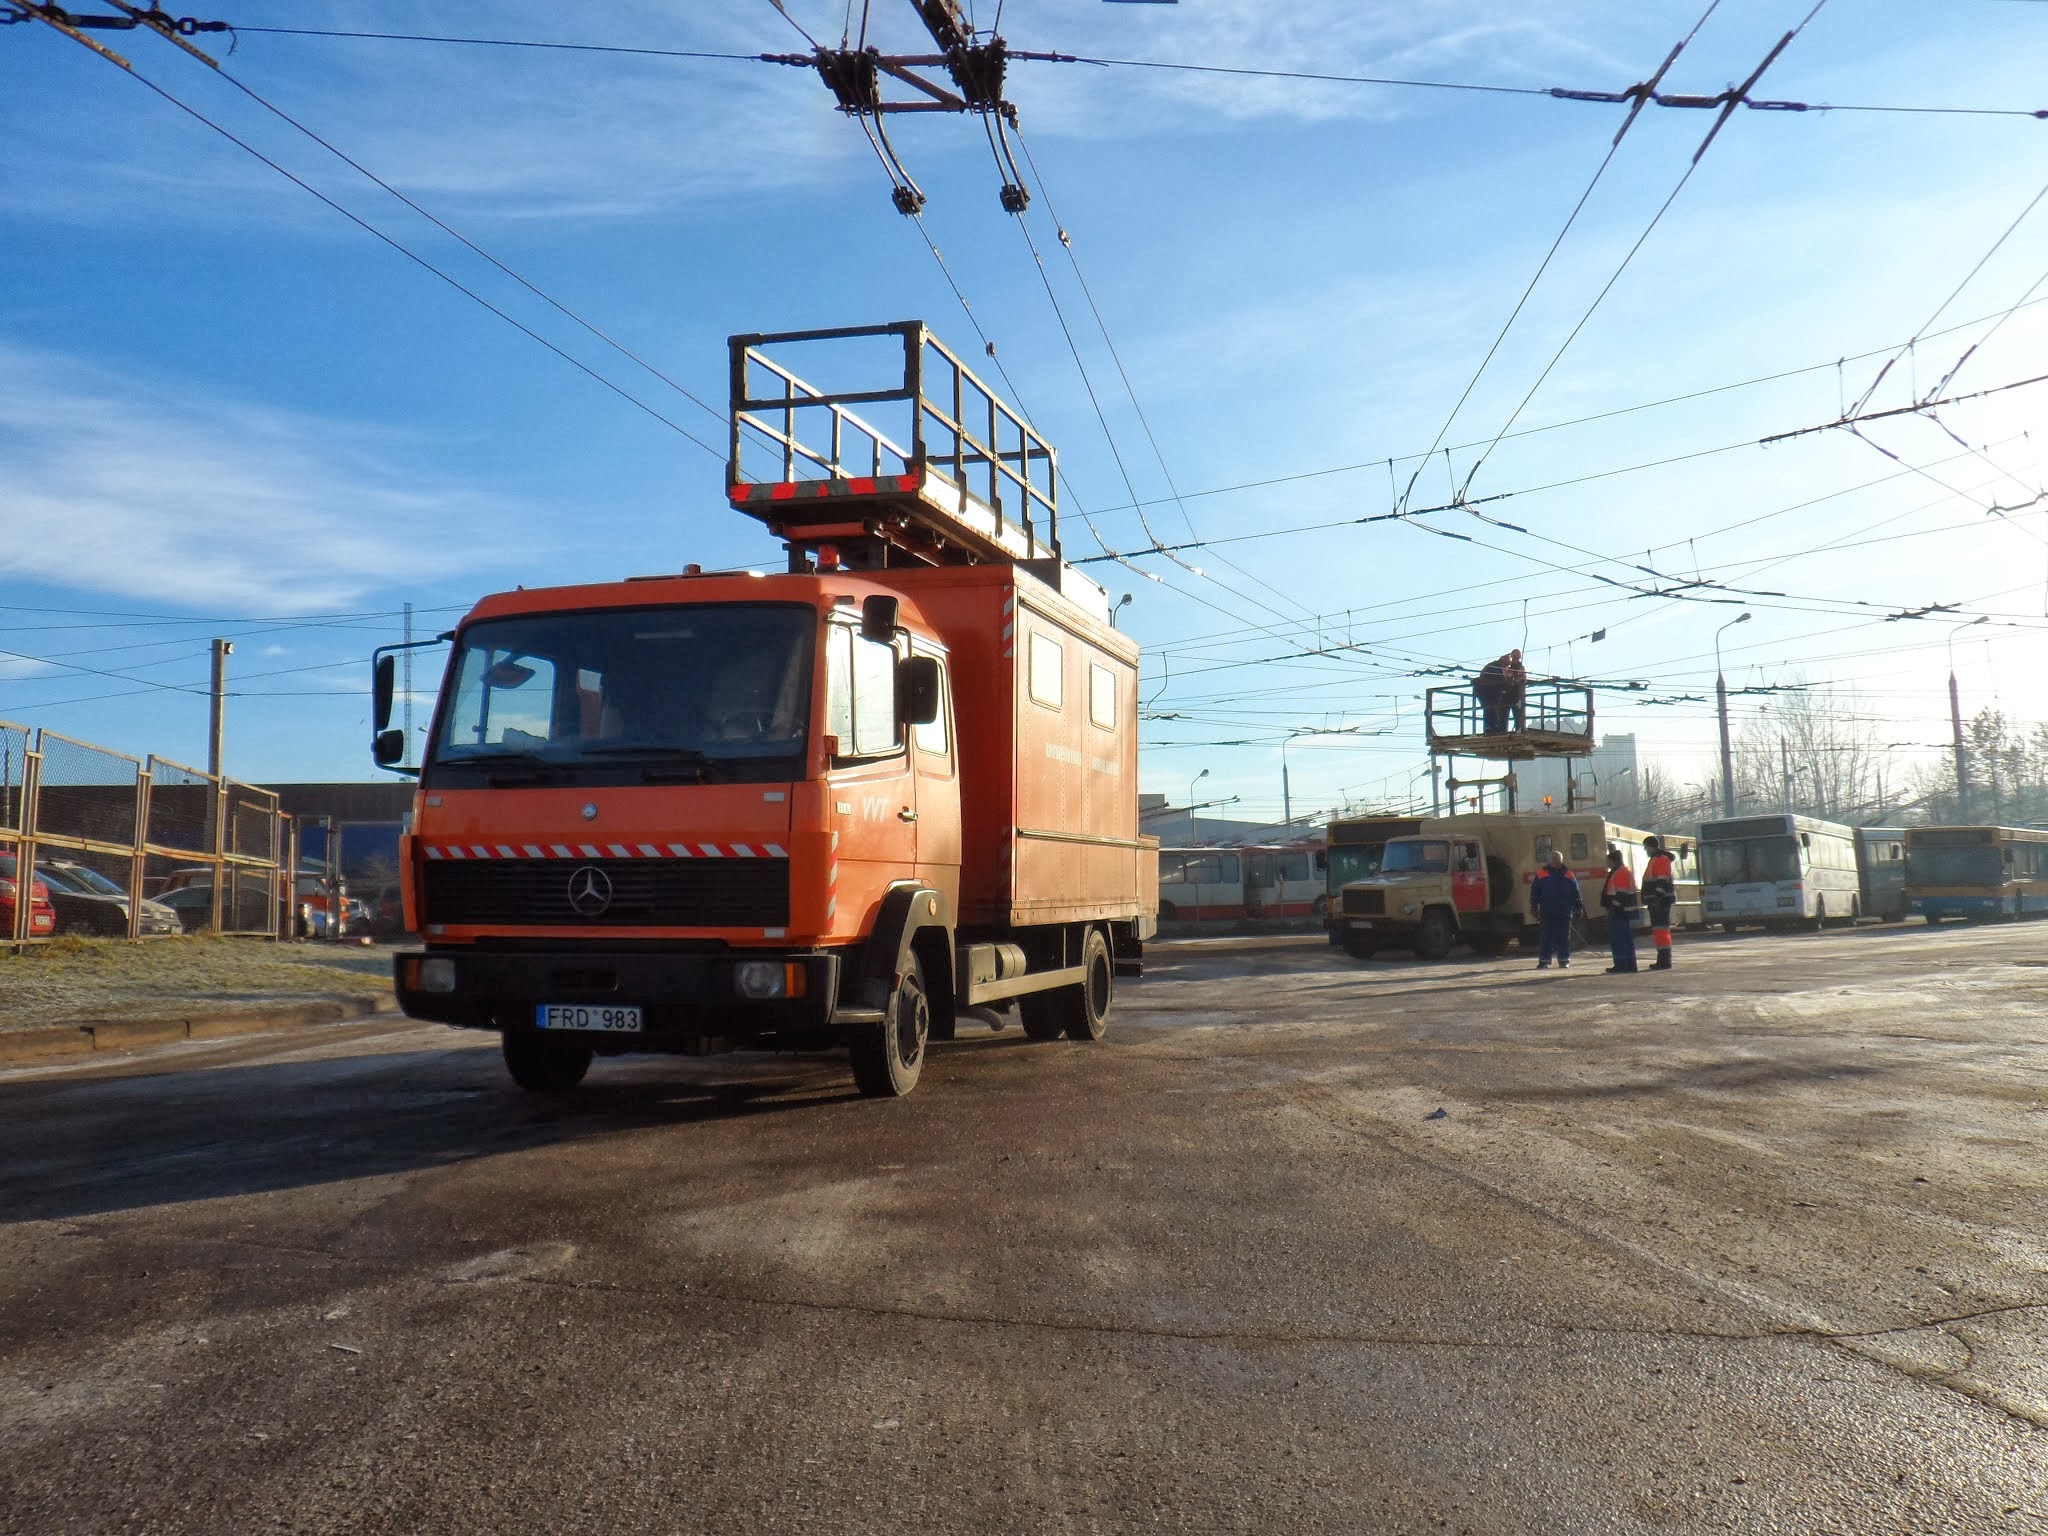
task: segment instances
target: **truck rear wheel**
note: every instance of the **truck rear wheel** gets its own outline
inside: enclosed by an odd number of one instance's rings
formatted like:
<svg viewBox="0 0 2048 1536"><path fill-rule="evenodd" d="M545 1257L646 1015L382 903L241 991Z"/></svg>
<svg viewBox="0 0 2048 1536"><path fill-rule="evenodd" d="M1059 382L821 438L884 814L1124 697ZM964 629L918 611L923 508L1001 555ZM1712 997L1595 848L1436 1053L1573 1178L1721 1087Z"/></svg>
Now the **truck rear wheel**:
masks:
<svg viewBox="0 0 2048 1536"><path fill-rule="evenodd" d="M593 1049L528 1031L508 1031L503 1036L503 1057L508 1070L517 1085L531 1093L563 1095L577 1088L587 1073L594 1056Z"/></svg>
<svg viewBox="0 0 2048 1536"><path fill-rule="evenodd" d="M1420 959L1431 961L1443 959L1450 953L1456 937L1450 921L1442 909L1432 909L1424 913L1418 926L1414 942L1414 951Z"/></svg>
<svg viewBox="0 0 2048 1536"><path fill-rule="evenodd" d="M1059 989L1050 995L1053 1011L1059 1015L1063 1032L1068 1039L1083 1042L1099 1040L1105 1032L1114 990L1114 971L1107 942L1100 929L1090 928L1084 941L1082 959L1084 979L1080 986Z"/></svg>
<svg viewBox="0 0 2048 1536"><path fill-rule="evenodd" d="M1346 932L1342 940L1342 945L1346 953L1356 960L1370 960L1375 956L1378 946L1376 939L1369 934Z"/></svg>
<svg viewBox="0 0 2048 1536"><path fill-rule="evenodd" d="M864 1097L901 1097L913 1091L920 1077L931 1026L931 1011L924 985L921 963L913 953L910 968L890 1000L881 1023L858 1026L848 1042L855 1084Z"/></svg>

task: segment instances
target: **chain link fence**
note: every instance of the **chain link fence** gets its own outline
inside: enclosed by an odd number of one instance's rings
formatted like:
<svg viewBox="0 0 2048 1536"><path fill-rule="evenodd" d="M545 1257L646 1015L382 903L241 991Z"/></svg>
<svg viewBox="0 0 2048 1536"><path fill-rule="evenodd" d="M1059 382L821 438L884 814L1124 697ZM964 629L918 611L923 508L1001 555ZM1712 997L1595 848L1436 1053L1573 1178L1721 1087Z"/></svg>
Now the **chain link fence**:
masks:
<svg viewBox="0 0 2048 1536"><path fill-rule="evenodd" d="M0 943L27 944L71 934L131 938L203 931L274 938L290 934L295 880L290 865L294 840L275 793L154 756L143 759L49 731L0 721Z"/></svg>

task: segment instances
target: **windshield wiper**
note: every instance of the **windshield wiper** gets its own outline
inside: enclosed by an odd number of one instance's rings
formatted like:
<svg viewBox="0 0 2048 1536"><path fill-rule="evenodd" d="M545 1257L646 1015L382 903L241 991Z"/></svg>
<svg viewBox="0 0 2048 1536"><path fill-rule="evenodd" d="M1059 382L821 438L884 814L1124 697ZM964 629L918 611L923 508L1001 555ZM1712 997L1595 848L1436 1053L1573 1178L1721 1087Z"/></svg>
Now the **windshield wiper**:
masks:
<svg viewBox="0 0 2048 1536"><path fill-rule="evenodd" d="M648 765L642 769L641 778L646 783L703 783L710 771L712 759L701 750L678 746L663 746L648 744L618 744L585 748L584 758L645 759Z"/></svg>
<svg viewBox="0 0 2048 1536"><path fill-rule="evenodd" d="M530 750L508 749L437 757L432 765L438 769L474 767L486 770L485 781L489 787L515 787L553 781L563 776L561 766ZM529 773L511 774L489 771L502 765L518 765L532 769Z"/></svg>

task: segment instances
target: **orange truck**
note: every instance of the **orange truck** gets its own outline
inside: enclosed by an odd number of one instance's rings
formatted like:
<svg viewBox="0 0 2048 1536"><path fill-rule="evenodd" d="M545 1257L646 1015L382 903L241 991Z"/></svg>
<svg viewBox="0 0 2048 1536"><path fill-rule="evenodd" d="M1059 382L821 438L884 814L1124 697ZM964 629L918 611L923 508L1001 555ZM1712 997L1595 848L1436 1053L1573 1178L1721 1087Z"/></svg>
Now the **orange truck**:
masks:
<svg viewBox="0 0 2048 1536"><path fill-rule="evenodd" d="M1100 1039L1119 978L1138 975L1157 906L1157 841L1137 833L1137 646L1111 626L1105 593L1058 559L1052 451L916 322L874 329L736 338L730 499L786 540L787 573L702 572L499 593L480 601L455 629L403 855L407 924L425 943L395 958L396 996L409 1016L499 1032L511 1076L538 1093L574 1089L598 1054L847 1049L863 1094L901 1096L917 1084L930 1041L950 1039L968 1009L1015 1010L1030 1038ZM904 347L901 388L827 395L775 362L771 347L881 337ZM376 758L388 767L404 757L404 738L388 728L395 663L388 647L375 661ZM889 434L848 407L881 401L908 407L908 434ZM748 480L742 455L767 441L772 473Z"/></svg>

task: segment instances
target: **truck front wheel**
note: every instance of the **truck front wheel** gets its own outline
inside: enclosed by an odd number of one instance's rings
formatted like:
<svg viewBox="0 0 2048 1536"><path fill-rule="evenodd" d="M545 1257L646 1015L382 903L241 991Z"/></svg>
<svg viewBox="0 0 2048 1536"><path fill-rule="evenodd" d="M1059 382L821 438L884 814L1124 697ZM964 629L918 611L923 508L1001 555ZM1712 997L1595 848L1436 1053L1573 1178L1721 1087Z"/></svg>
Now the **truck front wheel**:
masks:
<svg viewBox="0 0 2048 1536"><path fill-rule="evenodd" d="M920 962L913 953L910 968L890 1000L881 1023L857 1027L849 1041L852 1069L857 1089L867 1097L901 1097L913 1091L920 1077L931 1029L931 1013Z"/></svg>
<svg viewBox="0 0 2048 1536"><path fill-rule="evenodd" d="M529 1031L508 1031L503 1036L503 1057L511 1077L525 1091L541 1094L563 1094L573 1091L583 1080L592 1062L594 1053L590 1047L576 1045Z"/></svg>
<svg viewBox="0 0 2048 1536"><path fill-rule="evenodd" d="M1414 942L1414 951L1419 958L1428 961L1440 960L1448 956L1457 937L1449 918L1442 909L1432 909L1424 913L1418 927Z"/></svg>

